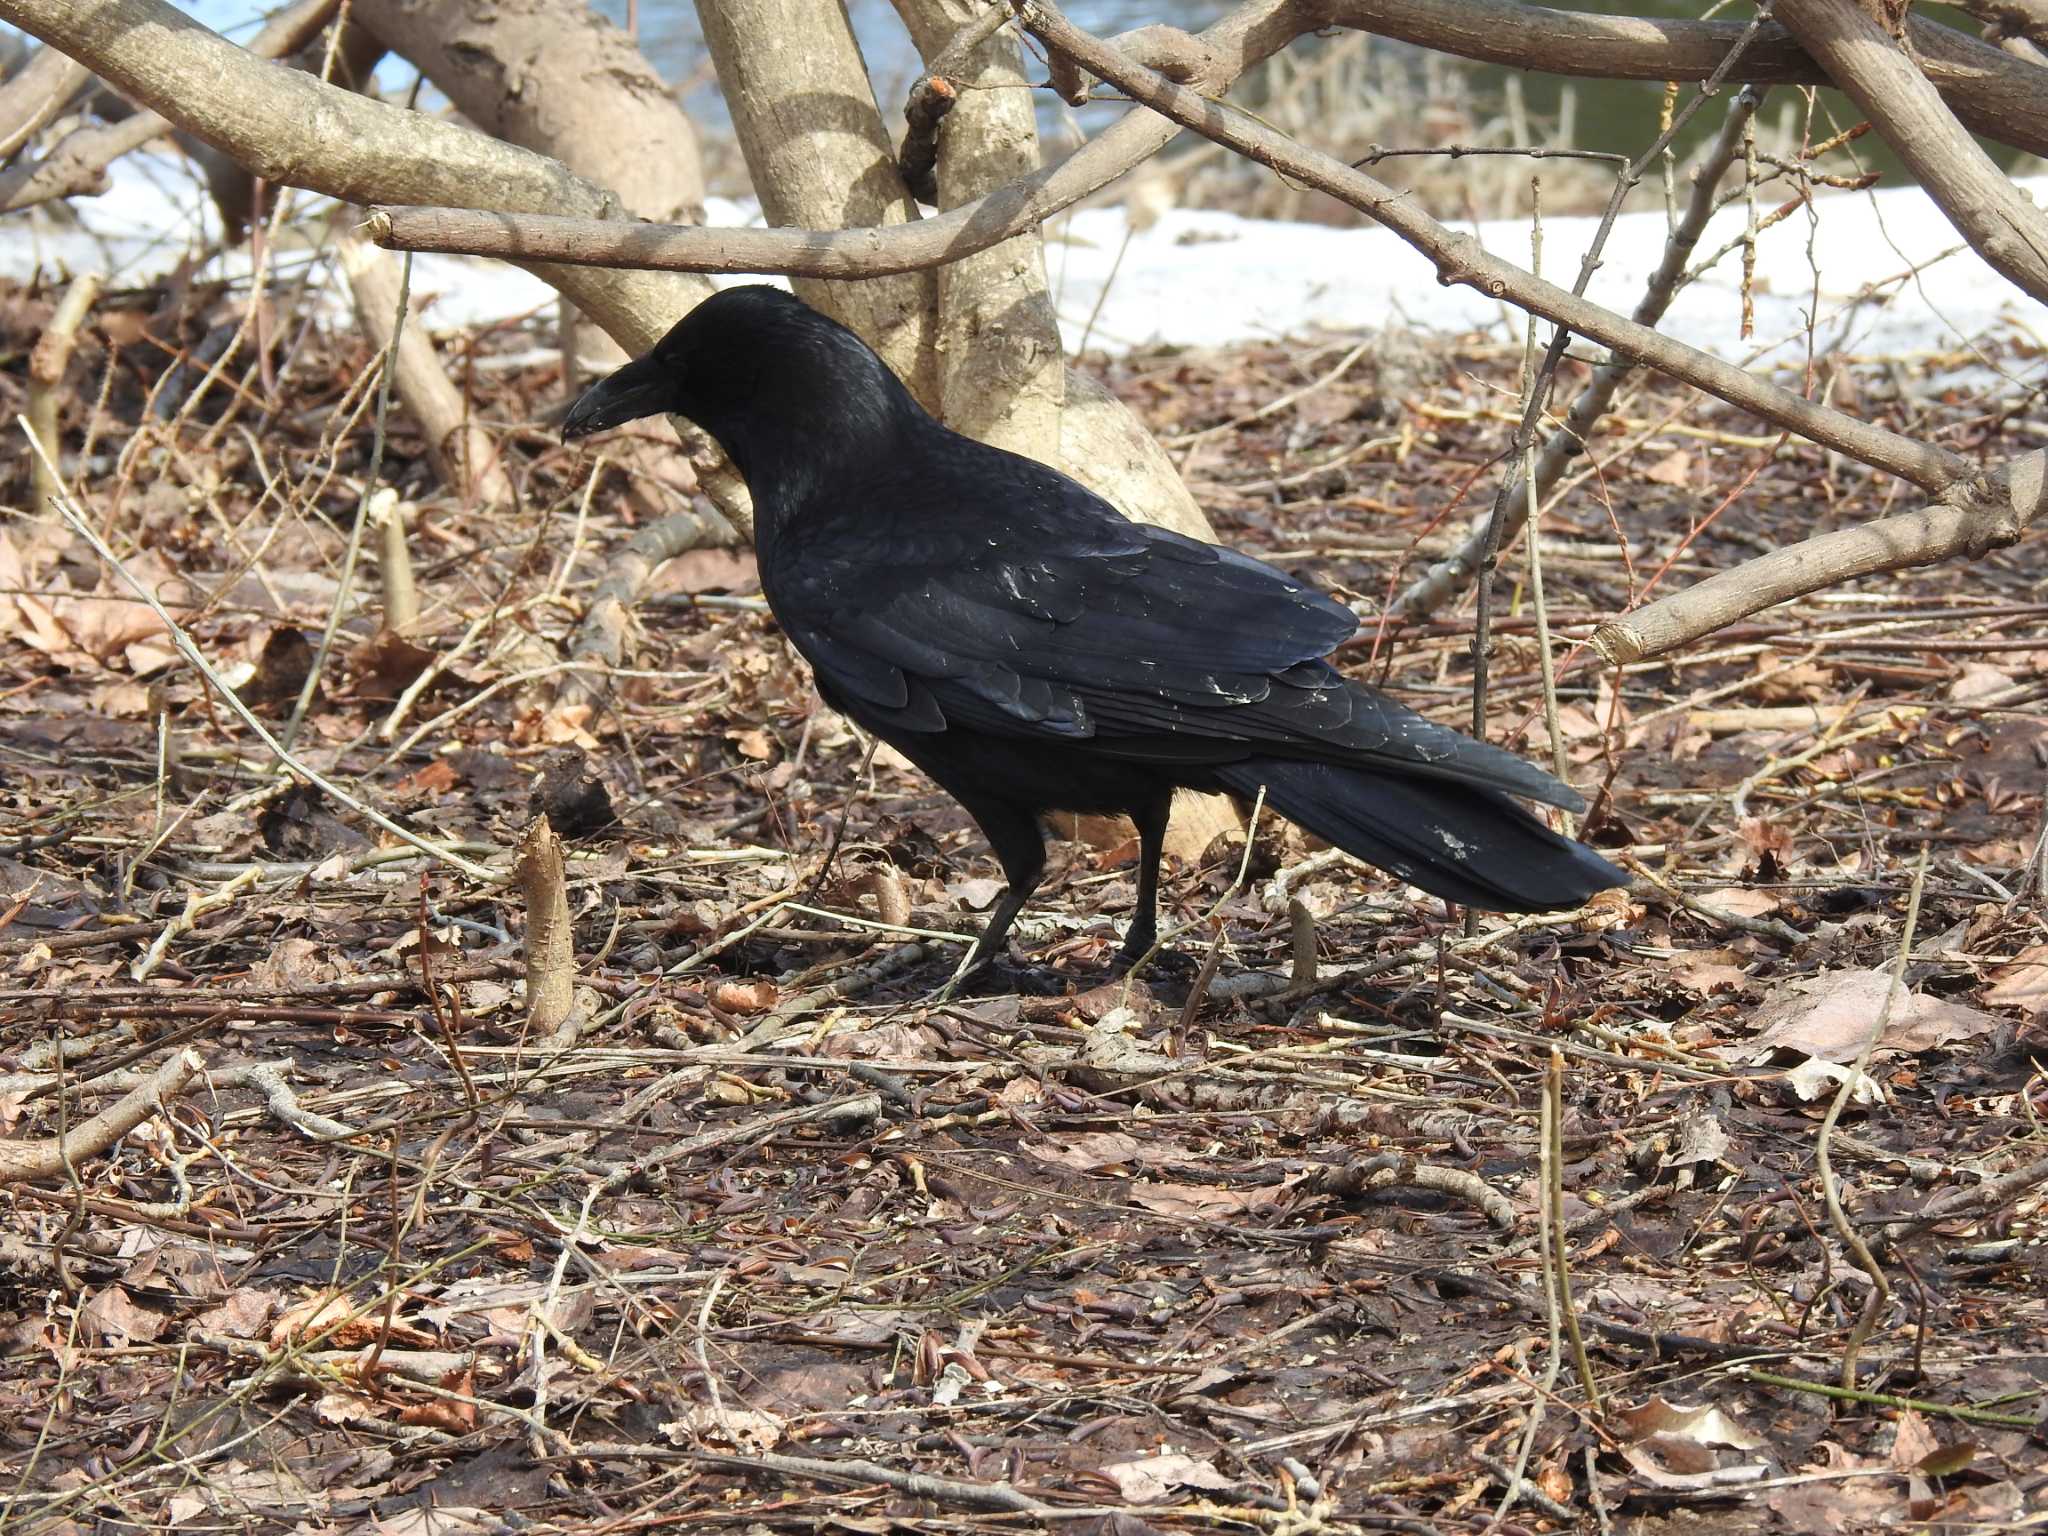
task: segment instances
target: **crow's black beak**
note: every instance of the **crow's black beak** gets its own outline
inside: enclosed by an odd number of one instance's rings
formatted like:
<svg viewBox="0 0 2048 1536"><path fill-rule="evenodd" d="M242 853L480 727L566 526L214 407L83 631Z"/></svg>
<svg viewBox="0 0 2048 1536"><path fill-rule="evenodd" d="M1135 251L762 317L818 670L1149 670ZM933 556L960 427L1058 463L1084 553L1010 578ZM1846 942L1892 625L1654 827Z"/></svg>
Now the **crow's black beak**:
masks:
<svg viewBox="0 0 2048 1536"><path fill-rule="evenodd" d="M588 388L574 403L562 422L561 433L564 440L571 440L616 427L630 421L665 412L669 393L664 372L650 356L635 360Z"/></svg>

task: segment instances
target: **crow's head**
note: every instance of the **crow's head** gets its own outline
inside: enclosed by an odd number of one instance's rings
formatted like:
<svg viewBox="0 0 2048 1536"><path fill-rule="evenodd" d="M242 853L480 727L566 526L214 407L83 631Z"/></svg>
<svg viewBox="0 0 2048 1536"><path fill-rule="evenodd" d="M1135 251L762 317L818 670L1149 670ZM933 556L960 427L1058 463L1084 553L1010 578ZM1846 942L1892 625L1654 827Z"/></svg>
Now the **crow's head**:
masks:
<svg viewBox="0 0 2048 1536"><path fill-rule="evenodd" d="M579 438L648 416L671 413L688 418L716 438L751 482L774 444L787 454L793 441L809 441L822 450L824 438L870 447L918 409L885 364L855 334L783 290L761 284L723 289L699 305L674 326L651 351L588 388L575 402L561 425L564 439Z"/></svg>

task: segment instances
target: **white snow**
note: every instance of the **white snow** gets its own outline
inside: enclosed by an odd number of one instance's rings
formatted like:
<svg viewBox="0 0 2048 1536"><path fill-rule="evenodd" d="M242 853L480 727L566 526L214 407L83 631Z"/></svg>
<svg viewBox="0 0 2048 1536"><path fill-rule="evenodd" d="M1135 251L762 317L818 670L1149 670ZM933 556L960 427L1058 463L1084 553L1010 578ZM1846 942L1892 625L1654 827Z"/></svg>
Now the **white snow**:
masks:
<svg viewBox="0 0 2048 1536"><path fill-rule="evenodd" d="M1252 220L1225 213L1175 209L1127 239L1124 210L1111 205L1053 221L1046 257L1067 343L1116 351L1158 343L1203 346L1324 331L1355 332L1395 324L1436 332L1516 334L1513 311L1467 288L1441 287L1430 264L1387 230ZM1808 310L1817 311L1816 345L1861 355L1943 353L1990 341L2023 340L2048 351L2048 317L1967 249L1937 207L1915 187L1823 194L1760 235L1755 287L1755 339L1740 338L1739 253L1732 252L1679 296L1660 329L1734 361L1795 367L1804 359ZM0 274L17 279L95 268L117 286L151 282L207 248L214 215L197 181L175 156L136 154L117 162L108 194L71 202L75 225L42 209L0 221ZM419 312L436 329L482 324L549 309L552 290L516 267L486 260L423 255L416 258L413 285ZM1664 247L1667 220L1657 209L1619 218L1589 295L1625 313L1632 309ZM1544 275L1568 287L1598 221L1576 216L1544 220ZM1527 266L1530 226L1525 221L1481 224L1475 231L1488 251ZM1698 248L1704 257L1740 236L1745 216L1739 205L1718 215ZM205 262L200 277L247 274L247 245ZM751 206L714 199L710 221L725 226L759 221ZM340 305L339 281L323 261L316 278ZM2038 201L2048 196L2048 177L2017 183ZM287 244L284 268L303 267L309 256ZM295 193L307 211L319 211L324 200Z"/></svg>

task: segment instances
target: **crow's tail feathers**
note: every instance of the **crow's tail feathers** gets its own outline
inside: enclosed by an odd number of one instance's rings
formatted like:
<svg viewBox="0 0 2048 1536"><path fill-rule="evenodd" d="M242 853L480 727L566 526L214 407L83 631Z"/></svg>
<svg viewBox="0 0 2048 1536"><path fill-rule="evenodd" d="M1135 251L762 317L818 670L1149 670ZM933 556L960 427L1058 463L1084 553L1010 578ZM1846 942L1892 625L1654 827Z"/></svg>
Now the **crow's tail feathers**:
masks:
<svg viewBox="0 0 2048 1536"><path fill-rule="evenodd" d="M1515 912L1559 910L1578 906L1599 890L1626 884L1629 876L1584 845L1561 837L1500 792L1454 782L1390 776L1322 763L1265 758L1219 768L1216 775L1234 793L1250 801L1264 788L1266 805L1330 843L1445 900L1484 910Z"/></svg>

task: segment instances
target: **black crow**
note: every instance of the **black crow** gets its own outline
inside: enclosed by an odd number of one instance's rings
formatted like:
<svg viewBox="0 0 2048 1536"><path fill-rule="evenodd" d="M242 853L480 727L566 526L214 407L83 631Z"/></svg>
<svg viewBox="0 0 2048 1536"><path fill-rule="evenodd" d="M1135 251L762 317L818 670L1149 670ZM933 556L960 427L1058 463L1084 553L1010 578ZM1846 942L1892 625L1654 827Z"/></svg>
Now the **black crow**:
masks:
<svg viewBox="0 0 2048 1536"><path fill-rule="evenodd" d="M1255 797L1329 842L1447 901L1500 912L1568 909L1626 876L1587 847L1557 835L1508 796L1581 810L1578 793L1515 756L1431 721L1338 673L1324 658L1358 627L1352 611L1256 559L1128 518L1064 473L953 432L932 418L856 334L774 287L724 289L689 313L651 351L583 392L563 422L568 439L662 412L687 417L717 440L750 487L762 591L828 704L903 753L963 805L988 838L1009 883L970 960L989 960L1044 874L1043 812L1125 813L1141 836L1137 903L1121 955L1127 963L1153 947L1159 859L1175 787Z"/></svg>

